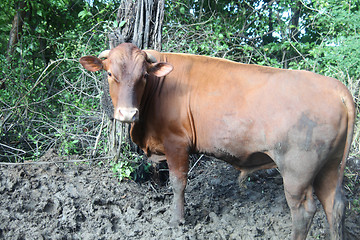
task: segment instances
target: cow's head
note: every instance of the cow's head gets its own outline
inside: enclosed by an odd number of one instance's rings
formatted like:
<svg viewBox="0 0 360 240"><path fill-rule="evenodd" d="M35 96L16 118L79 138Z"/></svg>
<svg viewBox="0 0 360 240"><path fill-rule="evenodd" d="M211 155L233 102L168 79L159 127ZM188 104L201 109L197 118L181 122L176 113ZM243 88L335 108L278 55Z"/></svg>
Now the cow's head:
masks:
<svg viewBox="0 0 360 240"><path fill-rule="evenodd" d="M96 71L103 70L107 71L110 93L111 98L114 106L114 118L124 122L133 122L139 120L139 107L146 83L148 74L152 74L158 77L162 77L171 72L173 68L169 63L161 62L157 62L156 58L149 53L141 50L134 45L129 43L125 43L119 45L111 50L107 50L101 53L99 57L87 56L80 58L80 62L84 68L90 71Z"/></svg>

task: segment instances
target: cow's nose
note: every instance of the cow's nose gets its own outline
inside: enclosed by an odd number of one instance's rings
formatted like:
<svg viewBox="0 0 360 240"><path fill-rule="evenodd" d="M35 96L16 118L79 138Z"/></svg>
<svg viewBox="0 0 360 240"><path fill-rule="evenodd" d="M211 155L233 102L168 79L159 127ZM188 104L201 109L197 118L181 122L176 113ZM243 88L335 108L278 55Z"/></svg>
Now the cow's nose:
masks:
<svg viewBox="0 0 360 240"><path fill-rule="evenodd" d="M138 120L139 118L139 110L136 108L118 108L118 110L115 114L114 118L119 120L123 122L134 122Z"/></svg>

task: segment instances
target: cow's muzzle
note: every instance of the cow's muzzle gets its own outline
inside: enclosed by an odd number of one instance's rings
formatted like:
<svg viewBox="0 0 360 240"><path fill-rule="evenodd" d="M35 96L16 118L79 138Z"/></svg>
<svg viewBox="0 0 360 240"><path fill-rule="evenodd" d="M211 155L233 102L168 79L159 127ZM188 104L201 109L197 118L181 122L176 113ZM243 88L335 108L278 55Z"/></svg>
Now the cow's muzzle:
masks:
<svg viewBox="0 0 360 240"><path fill-rule="evenodd" d="M129 122L129 123L138 121L139 119L139 110L136 108L119 108L115 111L114 116L114 118L120 121L125 122Z"/></svg>

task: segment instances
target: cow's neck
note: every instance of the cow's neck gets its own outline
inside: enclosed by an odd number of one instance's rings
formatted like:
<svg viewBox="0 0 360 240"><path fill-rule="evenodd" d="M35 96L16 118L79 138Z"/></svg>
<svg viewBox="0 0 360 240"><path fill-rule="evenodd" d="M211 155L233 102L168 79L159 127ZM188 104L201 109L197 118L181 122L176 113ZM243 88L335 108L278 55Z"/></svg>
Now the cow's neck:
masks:
<svg viewBox="0 0 360 240"><path fill-rule="evenodd" d="M140 107L140 114L143 114L143 116L146 116L149 108L149 105L152 103L154 95L155 95L159 88L161 88L164 78L159 78L153 75L148 75L146 80L146 84L144 92L141 100Z"/></svg>

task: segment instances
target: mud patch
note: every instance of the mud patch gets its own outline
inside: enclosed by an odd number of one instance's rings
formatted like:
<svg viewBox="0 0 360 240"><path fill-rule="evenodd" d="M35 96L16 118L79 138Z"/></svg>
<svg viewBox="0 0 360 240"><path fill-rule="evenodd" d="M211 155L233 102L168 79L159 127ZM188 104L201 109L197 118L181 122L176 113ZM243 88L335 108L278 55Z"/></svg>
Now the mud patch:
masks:
<svg viewBox="0 0 360 240"><path fill-rule="evenodd" d="M251 175L245 182L245 187L240 188L237 182L238 172L228 164L212 159L207 159L197 164L190 174L186 194L186 224L177 228L171 228L168 224L170 217L170 208L172 196L171 190L168 186L160 187L149 181L141 184L130 181L120 183L113 177L110 169L88 164L60 164L13 166L0 166L0 239L7 239L289 239L291 230L291 217L283 192L282 180L276 170L260 171ZM314 218L308 239L329 239L328 226L321 206L317 204L318 210ZM360 234L360 217L352 211L347 211L346 228L348 239L357 239Z"/></svg>

